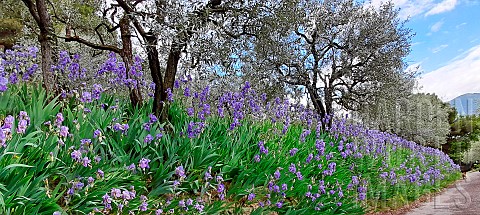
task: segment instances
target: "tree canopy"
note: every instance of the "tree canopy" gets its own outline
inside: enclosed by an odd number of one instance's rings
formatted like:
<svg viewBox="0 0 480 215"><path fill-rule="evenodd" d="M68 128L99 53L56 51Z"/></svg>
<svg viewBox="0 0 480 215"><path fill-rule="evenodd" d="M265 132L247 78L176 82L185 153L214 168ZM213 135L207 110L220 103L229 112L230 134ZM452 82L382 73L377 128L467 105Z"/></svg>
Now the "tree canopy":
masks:
<svg viewBox="0 0 480 215"><path fill-rule="evenodd" d="M450 108L449 105L440 100L436 95L420 93L416 94L411 94L406 97L399 97L392 101L384 100L378 100L378 103L370 105L357 113L361 121L367 126L371 128L396 134L404 138L418 143L424 145L431 146L437 148L446 143L448 135L450 131L450 126L448 121Z"/></svg>
<svg viewBox="0 0 480 215"><path fill-rule="evenodd" d="M323 116L332 115L336 106L351 110L356 110L383 93L386 88L394 89L399 87L399 80L414 78L404 68L403 58L409 53L411 32L398 17L398 12L389 2L377 9L369 7L352 0L326 0L324 1L283 1L275 5L271 5L271 13L262 20L264 25L258 33L256 39L248 41L250 49L250 59L255 59L258 69L253 71L253 76L275 82L286 84L290 89L301 88L308 96L315 109Z"/></svg>
<svg viewBox="0 0 480 215"><path fill-rule="evenodd" d="M302 100L307 100L322 117L335 114L335 109L358 110L381 99L393 99L404 96L404 92L409 91L408 83L415 77L413 72L405 70L403 58L409 53L411 32L398 17L398 12L391 3L382 4L378 9L353 0L340 0L308 1L304 0L239 2L235 1L161 1L146 0L132 1L116 0L111 2L86 1L84 5L73 2L52 1L45 5L45 17L64 27L65 31L50 30L47 34L49 43L54 45L53 35L66 41L80 43L95 49L113 51L125 56L133 56L122 51L133 52L125 40L126 36L133 38L147 56L151 78L155 85L155 91L153 112L159 115L167 98L167 88L173 89L175 77L188 73L207 80L207 84L227 85L236 82L231 80L240 79L254 83L253 87L274 96L288 96ZM24 0L37 23L46 24L35 18L38 2ZM122 16L125 24L123 37L120 28ZM233 78L222 82L227 76ZM129 62L131 57L122 60ZM39 29L52 29L44 27Z"/></svg>

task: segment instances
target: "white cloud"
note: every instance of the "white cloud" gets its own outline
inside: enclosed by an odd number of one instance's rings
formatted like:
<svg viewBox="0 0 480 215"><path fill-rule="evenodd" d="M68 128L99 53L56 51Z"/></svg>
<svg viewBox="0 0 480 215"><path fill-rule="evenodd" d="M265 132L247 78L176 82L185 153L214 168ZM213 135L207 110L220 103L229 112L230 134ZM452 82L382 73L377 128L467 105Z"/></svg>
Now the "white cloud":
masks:
<svg viewBox="0 0 480 215"><path fill-rule="evenodd" d="M444 49L448 47L448 45L447 44L443 44L439 46L432 49L432 53L437 53Z"/></svg>
<svg viewBox="0 0 480 215"><path fill-rule="evenodd" d="M468 93L480 92L480 45L472 48L454 59L447 65L424 75L419 80L419 85L424 86L421 90L422 92L435 93L444 101L448 101L463 94Z"/></svg>
<svg viewBox="0 0 480 215"><path fill-rule="evenodd" d="M462 28L466 25L468 24L465 22L464 22L458 25L456 25L456 29L458 29Z"/></svg>
<svg viewBox="0 0 480 215"><path fill-rule="evenodd" d="M426 16L438 14L449 11L453 10L456 6L457 4L457 0L445 0L437 4L424 15Z"/></svg>
<svg viewBox="0 0 480 215"><path fill-rule="evenodd" d="M464 3L468 6L476 6L480 4L480 2L477 0L463 0L462 3Z"/></svg>
<svg viewBox="0 0 480 215"><path fill-rule="evenodd" d="M416 16L423 13L431 8L433 4L433 0L392 0L391 2L398 8L400 8L399 17L399 18L403 19L407 19L407 18ZM371 0L370 4L366 4L368 5L372 5L377 8L383 3L388 2L388 0Z"/></svg>
<svg viewBox="0 0 480 215"><path fill-rule="evenodd" d="M412 47L423 44L425 42L413 42L411 45Z"/></svg>
<svg viewBox="0 0 480 215"><path fill-rule="evenodd" d="M433 25L431 27L431 31L434 32L438 32L441 28L444 23L443 21L438 21L440 22L437 22Z"/></svg>
<svg viewBox="0 0 480 215"><path fill-rule="evenodd" d="M415 17L415 16L424 14L426 16L437 14L449 11L454 9L457 5L458 1L456 0L390 0L398 9L400 7L399 18L404 19L411 17ZM383 3L388 2L388 0L371 0L369 3L367 0L366 6L372 5L377 8Z"/></svg>

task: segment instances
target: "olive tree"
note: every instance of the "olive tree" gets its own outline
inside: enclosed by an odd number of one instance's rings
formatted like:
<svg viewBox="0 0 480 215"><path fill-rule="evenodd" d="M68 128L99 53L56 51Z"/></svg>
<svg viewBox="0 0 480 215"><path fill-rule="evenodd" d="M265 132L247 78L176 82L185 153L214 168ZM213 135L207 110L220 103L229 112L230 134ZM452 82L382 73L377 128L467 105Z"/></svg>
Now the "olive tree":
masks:
<svg viewBox="0 0 480 215"><path fill-rule="evenodd" d="M115 3L119 5L129 17L139 36L147 56L152 79L156 86L153 107L153 112L158 115L163 112L164 102L167 98L166 89L173 89L175 79L179 76L178 71L188 72L195 72L199 76L204 76L208 73L212 74L211 68L222 64L222 59L229 54L233 47L220 45L230 41L241 40L247 37L253 37L256 28L261 26L257 21L262 7L272 1L246 1L212 0L208 1L202 0L193 1L149 0L140 0L134 1L116 0Z"/></svg>
<svg viewBox="0 0 480 215"><path fill-rule="evenodd" d="M348 110L356 110L368 103L384 92L386 88L398 87L395 83L411 75L405 71L403 59L410 51L411 32L398 17L398 12L391 3L385 3L378 9L366 6L353 0L296 0L292 1L279 1L268 6L270 10L262 20L263 26L257 34L256 38L245 42L250 49L243 50L252 54L248 57L255 60L256 70L253 76L273 82L286 84L288 89L300 89L307 94L310 101L317 112L323 117L334 114L335 106L343 107Z"/></svg>
<svg viewBox="0 0 480 215"><path fill-rule="evenodd" d="M404 138L418 143L424 145L440 148L443 144L447 143L447 138L450 133L449 114L450 109L449 105L441 101L436 95L419 93L413 94L407 97L400 97L392 101L383 100L379 100L377 104L371 106L367 109L357 112L357 117L368 127L396 134Z"/></svg>

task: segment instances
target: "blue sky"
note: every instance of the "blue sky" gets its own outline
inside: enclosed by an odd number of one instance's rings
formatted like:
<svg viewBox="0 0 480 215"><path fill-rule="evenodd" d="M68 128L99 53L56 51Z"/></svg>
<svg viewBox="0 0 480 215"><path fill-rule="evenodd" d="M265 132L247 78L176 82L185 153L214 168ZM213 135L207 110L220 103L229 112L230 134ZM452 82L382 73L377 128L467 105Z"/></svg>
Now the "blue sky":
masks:
<svg viewBox="0 0 480 215"><path fill-rule="evenodd" d="M418 65L423 74L419 78L420 91L437 94L442 100L447 101L465 93L476 92L480 92L480 0L391 0L395 5L400 8L400 16L403 20L409 17L409 21L405 24L416 34L412 40L411 54L405 59L407 63L413 67ZM371 4L378 5L384 0L372 0Z"/></svg>

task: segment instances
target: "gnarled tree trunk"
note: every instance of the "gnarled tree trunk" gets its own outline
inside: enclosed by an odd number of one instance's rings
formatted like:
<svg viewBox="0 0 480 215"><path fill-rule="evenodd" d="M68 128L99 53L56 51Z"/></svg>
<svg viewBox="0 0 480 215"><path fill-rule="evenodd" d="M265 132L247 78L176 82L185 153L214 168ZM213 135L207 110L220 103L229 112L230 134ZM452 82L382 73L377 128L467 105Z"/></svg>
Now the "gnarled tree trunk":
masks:
<svg viewBox="0 0 480 215"><path fill-rule="evenodd" d="M52 93L56 90L55 75L51 70L52 67L57 60L57 55L55 49L57 43L52 22L49 14L47 10L46 0L36 0L36 4L31 0L23 0L24 4L26 5L37 24L39 28L40 32L38 39L41 46L41 64L43 79L43 86L47 93Z"/></svg>
<svg viewBox="0 0 480 215"><path fill-rule="evenodd" d="M163 80L162 75L160 70L159 55L157 48L156 49L157 43L157 38L150 31L149 35L146 35L145 38L147 45L147 56L149 64L149 70L150 68L152 78L155 85L154 98L153 108L153 112L156 116L160 116L161 112L163 108L163 102L165 99L162 92L164 92Z"/></svg>
<svg viewBox="0 0 480 215"><path fill-rule="evenodd" d="M133 55L132 50L131 33L129 23L130 23L129 18L125 15L120 19L119 26L121 34L122 46L121 52L120 54L125 64L126 72L126 78L128 79L130 78L136 80L136 77L130 74L130 69L133 64ZM128 85L129 93L131 102L134 107L141 105L143 101L142 96L137 86Z"/></svg>
<svg viewBox="0 0 480 215"><path fill-rule="evenodd" d="M174 42L171 47L167 61L167 65L164 76L164 80L162 92L161 97L162 101L166 101L167 97L167 93L166 90L170 88L173 92L173 87L175 79L176 74L178 69L178 64L180 59L181 51L181 46L177 44ZM162 121L166 120L168 115L167 108L164 108L166 109L162 111L161 117ZM160 108L163 109L163 107Z"/></svg>

